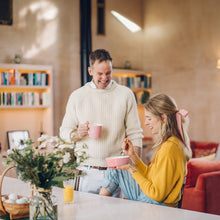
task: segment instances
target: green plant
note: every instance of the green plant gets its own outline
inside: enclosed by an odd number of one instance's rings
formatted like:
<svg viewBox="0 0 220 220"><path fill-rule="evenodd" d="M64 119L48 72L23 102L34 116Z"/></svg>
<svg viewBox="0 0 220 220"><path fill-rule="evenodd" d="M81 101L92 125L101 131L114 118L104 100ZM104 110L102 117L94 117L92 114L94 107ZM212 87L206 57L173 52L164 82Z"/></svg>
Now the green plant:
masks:
<svg viewBox="0 0 220 220"><path fill-rule="evenodd" d="M15 165L17 173L20 179L26 182L30 182L32 184L37 188L49 189L53 186L63 187L63 181L69 179L73 179L77 176L85 175L80 171L76 168L87 158L85 150L82 150L87 147L84 143L80 151L76 151L75 143L68 143L60 138L52 136L42 135L38 140L39 144L35 145L31 140L24 141L24 146L20 146L8 151L8 156L2 156L6 159L5 164L7 166L11 165Z"/></svg>

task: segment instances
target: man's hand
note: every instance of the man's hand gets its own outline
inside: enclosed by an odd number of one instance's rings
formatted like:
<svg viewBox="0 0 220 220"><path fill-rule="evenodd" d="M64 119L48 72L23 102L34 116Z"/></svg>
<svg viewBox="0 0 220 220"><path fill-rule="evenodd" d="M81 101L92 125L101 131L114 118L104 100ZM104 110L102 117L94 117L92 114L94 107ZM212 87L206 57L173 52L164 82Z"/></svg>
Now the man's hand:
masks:
<svg viewBox="0 0 220 220"><path fill-rule="evenodd" d="M89 122L88 121L83 124L79 124L78 129L72 132L70 136L71 141L72 141L76 142L81 140L84 137L88 135L89 126Z"/></svg>
<svg viewBox="0 0 220 220"><path fill-rule="evenodd" d="M77 131L77 134L80 139L84 138L83 137L88 135L89 126L89 122L88 121L83 124L79 124Z"/></svg>

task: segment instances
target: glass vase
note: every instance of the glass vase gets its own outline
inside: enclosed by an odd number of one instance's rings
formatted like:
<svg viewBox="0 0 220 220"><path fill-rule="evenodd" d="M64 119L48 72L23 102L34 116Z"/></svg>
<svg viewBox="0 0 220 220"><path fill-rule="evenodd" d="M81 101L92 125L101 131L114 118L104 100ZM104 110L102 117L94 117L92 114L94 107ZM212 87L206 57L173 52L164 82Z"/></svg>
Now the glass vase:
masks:
<svg viewBox="0 0 220 220"><path fill-rule="evenodd" d="M32 220L37 220L41 219L46 220L56 220L58 219L57 214L57 201L55 196L53 195L51 190L40 189L36 189L35 194L35 195L31 197L29 206L30 208L30 215L29 219Z"/></svg>

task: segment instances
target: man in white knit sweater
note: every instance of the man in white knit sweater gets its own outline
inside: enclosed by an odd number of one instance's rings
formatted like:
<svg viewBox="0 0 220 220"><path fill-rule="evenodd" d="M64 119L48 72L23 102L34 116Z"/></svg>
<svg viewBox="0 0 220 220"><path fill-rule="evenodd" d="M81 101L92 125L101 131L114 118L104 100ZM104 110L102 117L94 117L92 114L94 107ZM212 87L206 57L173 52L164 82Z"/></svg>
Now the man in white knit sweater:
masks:
<svg viewBox="0 0 220 220"><path fill-rule="evenodd" d="M67 141L71 140L77 143L78 149L84 142L88 147L87 152L88 158L80 167L87 175L80 178L79 185L79 190L98 194L101 187L101 183L106 180L104 178L107 165L105 159L107 157L120 155L121 151L121 146L125 137L127 137L134 145L137 153L140 155L142 144L142 131L139 120L135 98L133 92L128 88L118 84L112 80L112 59L109 53L106 50L100 49L90 53L90 67L88 67L89 74L92 76L92 81L87 83L82 87L74 91L70 96L66 107L66 111L60 130L60 136ZM88 129L89 123L97 123L102 124L102 132L101 137L96 139L88 137Z"/></svg>

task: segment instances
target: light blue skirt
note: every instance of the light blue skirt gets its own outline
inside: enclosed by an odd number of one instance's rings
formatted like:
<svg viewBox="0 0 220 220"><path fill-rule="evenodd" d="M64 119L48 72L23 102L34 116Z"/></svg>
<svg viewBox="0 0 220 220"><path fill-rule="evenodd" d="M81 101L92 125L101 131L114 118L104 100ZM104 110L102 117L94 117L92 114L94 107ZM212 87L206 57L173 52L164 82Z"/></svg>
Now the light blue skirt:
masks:
<svg viewBox="0 0 220 220"><path fill-rule="evenodd" d="M150 198L145 194L143 192L137 182L134 180L129 172L123 170L113 169L108 169L106 172L105 176L105 180L103 184L101 185L105 188L112 194L120 187L124 195L130 200L138 201L148 203L166 206L164 203L161 203L154 200Z"/></svg>

